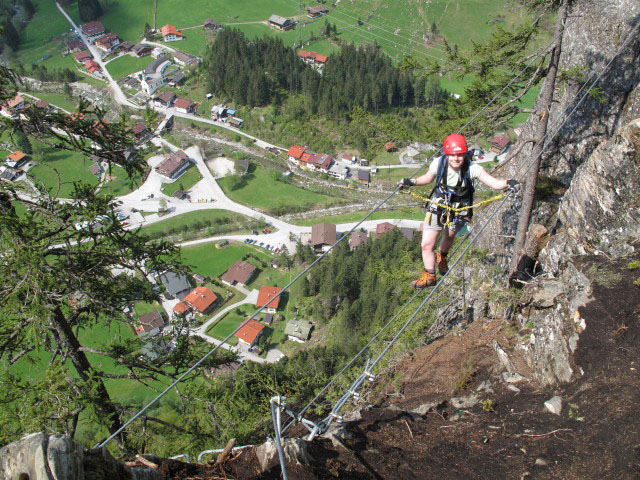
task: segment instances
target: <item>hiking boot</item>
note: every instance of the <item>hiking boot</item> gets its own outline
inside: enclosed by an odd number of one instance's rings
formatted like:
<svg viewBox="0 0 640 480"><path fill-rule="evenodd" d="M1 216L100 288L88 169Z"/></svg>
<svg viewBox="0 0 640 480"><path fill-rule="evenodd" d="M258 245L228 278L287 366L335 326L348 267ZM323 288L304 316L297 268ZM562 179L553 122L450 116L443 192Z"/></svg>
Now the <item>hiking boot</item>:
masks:
<svg viewBox="0 0 640 480"><path fill-rule="evenodd" d="M439 252L437 252L436 255L436 263L438 268L439 274L444 275L449 269L446 256Z"/></svg>
<svg viewBox="0 0 640 480"><path fill-rule="evenodd" d="M414 289L420 289L436 285L436 275L425 271L418 277L420 278L410 283Z"/></svg>

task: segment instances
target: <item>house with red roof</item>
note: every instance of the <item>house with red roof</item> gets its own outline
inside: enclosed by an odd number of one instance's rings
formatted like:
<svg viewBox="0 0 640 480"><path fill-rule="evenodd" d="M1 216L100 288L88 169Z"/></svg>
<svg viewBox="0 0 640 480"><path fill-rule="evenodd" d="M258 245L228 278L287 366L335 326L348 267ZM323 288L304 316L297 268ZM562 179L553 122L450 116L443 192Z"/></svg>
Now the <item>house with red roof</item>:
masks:
<svg viewBox="0 0 640 480"><path fill-rule="evenodd" d="M22 110L27 107L27 103L21 95L17 95L11 99L7 101L7 106L10 111L15 112Z"/></svg>
<svg viewBox="0 0 640 480"><path fill-rule="evenodd" d="M88 23L81 26L81 30L83 35L84 35L91 41L95 40L101 36L105 33L105 29L101 22L97 21L93 21Z"/></svg>
<svg viewBox="0 0 640 480"><path fill-rule="evenodd" d="M179 316L183 315L187 312L189 311L189 307L183 302L181 301L174 305L173 310L174 315Z"/></svg>
<svg viewBox="0 0 640 480"><path fill-rule="evenodd" d="M177 98L174 104L176 111L183 113L194 113L196 109L197 104L189 99Z"/></svg>
<svg viewBox="0 0 640 480"><path fill-rule="evenodd" d="M86 70L90 73L97 76L102 76L102 73L100 67L98 63L92 60L87 62L84 65Z"/></svg>
<svg viewBox="0 0 640 480"><path fill-rule="evenodd" d="M509 138L506 134L502 133L497 133L491 140L491 151L499 154L505 151L510 142Z"/></svg>
<svg viewBox="0 0 640 480"><path fill-rule="evenodd" d="M218 297L208 288L200 286L193 289L183 300L184 303L198 313L203 314L211 309Z"/></svg>
<svg viewBox="0 0 640 480"><path fill-rule="evenodd" d="M74 54L74 58L76 62L83 64L93 59L93 58L89 51L87 50L83 50L85 51L81 51Z"/></svg>
<svg viewBox="0 0 640 480"><path fill-rule="evenodd" d="M167 42L178 41L184 38L183 34L179 31L177 29L174 25L166 24L161 29L161 34L163 38L163 41Z"/></svg>
<svg viewBox="0 0 640 480"><path fill-rule="evenodd" d="M266 326L262 324L252 319L251 319L241 328L233 335L238 338L239 341L251 347L256 343L263 331Z"/></svg>
<svg viewBox="0 0 640 480"><path fill-rule="evenodd" d="M95 45L104 52L109 53L113 51L121 42L119 37L114 33L108 33L100 37L95 40Z"/></svg>
<svg viewBox="0 0 640 480"><path fill-rule="evenodd" d="M177 178L185 172L192 164L188 156L182 150L178 150L175 152L165 154L165 160L155 167L156 172L169 178L173 179Z"/></svg>
<svg viewBox="0 0 640 480"><path fill-rule="evenodd" d="M269 313L276 313L279 305L280 296L276 296L283 290L279 287L266 286L262 286L259 291L258 298L256 302L256 307L260 308L264 306L266 311Z"/></svg>
<svg viewBox="0 0 640 480"><path fill-rule="evenodd" d="M287 153L289 161L297 165L299 162L302 156L305 152L305 146L295 145L291 147L290 147Z"/></svg>
<svg viewBox="0 0 640 480"><path fill-rule="evenodd" d="M301 50L298 52L298 56L306 63L319 68L323 67L326 64L329 57L325 55L316 52Z"/></svg>
<svg viewBox="0 0 640 480"><path fill-rule="evenodd" d="M384 234L396 228L394 225L388 222L382 222L376 226L376 239L378 239Z"/></svg>
<svg viewBox="0 0 640 480"><path fill-rule="evenodd" d="M13 168L19 168L23 165L28 162L28 156L24 153L20 151L15 151L9 155L6 160L6 165Z"/></svg>

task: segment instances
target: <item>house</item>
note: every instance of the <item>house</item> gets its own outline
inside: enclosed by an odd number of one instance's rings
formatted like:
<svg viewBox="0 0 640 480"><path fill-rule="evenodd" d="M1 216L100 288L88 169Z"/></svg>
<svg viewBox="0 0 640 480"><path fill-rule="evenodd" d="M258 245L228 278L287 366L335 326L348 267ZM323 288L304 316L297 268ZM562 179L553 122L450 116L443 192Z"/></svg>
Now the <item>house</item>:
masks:
<svg viewBox="0 0 640 480"><path fill-rule="evenodd" d="M359 162L360 166L369 166L369 161L366 159L362 158L358 160L360 161Z"/></svg>
<svg viewBox="0 0 640 480"><path fill-rule="evenodd" d="M138 123L133 126L131 130L137 140L144 141L151 137L152 135L144 123Z"/></svg>
<svg viewBox="0 0 640 480"><path fill-rule="evenodd" d="M371 180L370 173L368 170L359 170L361 169L357 170L357 180L362 183L369 184Z"/></svg>
<svg viewBox="0 0 640 480"><path fill-rule="evenodd" d="M295 145L291 147L290 147L287 153L289 161L297 165L298 165L300 160L302 156L305 152L305 146Z"/></svg>
<svg viewBox="0 0 640 480"><path fill-rule="evenodd" d="M349 241L351 249L353 250L355 249L359 246L367 241L368 237L368 236L365 232L355 231L351 233L351 237Z"/></svg>
<svg viewBox="0 0 640 480"><path fill-rule="evenodd" d="M353 155L349 154L343 154L341 158L342 161L347 163L354 164L356 163L356 159Z"/></svg>
<svg viewBox="0 0 640 480"><path fill-rule="evenodd" d="M55 107L53 106L48 102L45 100L39 99L32 105L37 108L44 110L48 112L52 112L55 111Z"/></svg>
<svg viewBox="0 0 640 480"><path fill-rule="evenodd" d="M376 226L376 239L378 239L384 234L396 228L394 225L388 222L384 222L379 224Z"/></svg>
<svg viewBox="0 0 640 480"><path fill-rule="evenodd" d="M167 42L178 41L183 39L183 35L174 25L166 24L161 29L161 34L163 38L163 41Z"/></svg>
<svg viewBox="0 0 640 480"><path fill-rule="evenodd" d="M0 181L5 181L12 182L18 179L22 175L23 171L19 169L14 168L7 166L0 166Z"/></svg>
<svg viewBox="0 0 640 480"><path fill-rule="evenodd" d="M146 56L150 54L154 48L153 46L145 44L137 44L132 48L131 52L133 56L140 57Z"/></svg>
<svg viewBox="0 0 640 480"><path fill-rule="evenodd" d="M9 155L6 160L6 165L13 168L19 168L27 162L29 157L24 153L20 151L15 151Z"/></svg>
<svg viewBox="0 0 640 480"><path fill-rule="evenodd" d="M307 7L306 6L307 16L311 18L315 18L319 17L323 15L327 15L329 11L329 9L323 5L317 5L319 6Z"/></svg>
<svg viewBox="0 0 640 480"><path fill-rule="evenodd" d="M138 320L139 326L135 329L137 334L140 336L153 336L157 335L164 326L164 319L159 311L154 311L141 316Z"/></svg>
<svg viewBox="0 0 640 480"><path fill-rule="evenodd" d="M219 278L222 282L230 286L234 286L238 285L245 286L251 279L258 269L253 265L243 261L237 261Z"/></svg>
<svg viewBox="0 0 640 480"><path fill-rule="evenodd" d="M206 281L206 278L203 276L197 273L193 273L192 276L192 277L196 282L203 283Z"/></svg>
<svg viewBox="0 0 640 480"><path fill-rule="evenodd" d="M325 173L329 173L330 168L333 163L333 159L330 155L326 154L322 154L318 155L311 155L309 158L303 159L306 163L308 168L315 171Z"/></svg>
<svg viewBox="0 0 640 480"><path fill-rule="evenodd" d="M225 121L228 115L231 115L235 114L235 110L229 108L223 105L214 105L211 110L211 117L215 120Z"/></svg>
<svg viewBox="0 0 640 480"><path fill-rule="evenodd" d="M118 44L118 50L125 52L130 52L133 50L134 46L133 42L127 41L123 41Z"/></svg>
<svg viewBox="0 0 640 480"><path fill-rule="evenodd" d="M196 109L197 104L194 102L188 99L176 98L174 106L177 111L183 113L194 113Z"/></svg>
<svg viewBox="0 0 640 480"><path fill-rule="evenodd" d="M251 347L256 343L262 333L265 326L262 324L252 319L251 319L237 331L234 335L241 342Z"/></svg>
<svg viewBox="0 0 640 480"><path fill-rule="evenodd" d="M213 31L218 31L223 29L223 26L215 20L213 19L206 19L203 26L204 30Z"/></svg>
<svg viewBox="0 0 640 480"><path fill-rule="evenodd" d="M151 50L150 56L151 54L152 58L157 59L163 57L167 57L167 53L164 49L159 47L156 47Z"/></svg>
<svg viewBox="0 0 640 480"><path fill-rule="evenodd" d="M385 143L384 147L387 152L393 152L397 151L397 146L392 142L390 141Z"/></svg>
<svg viewBox="0 0 640 480"><path fill-rule="evenodd" d="M234 118L233 116L228 119L228 124L232 127L239 129L242 127L243 121L242 119L235 117Z"/></svg>
<svg viewBox="0 0 640 480"><path fill-rule="evenodd" d="M339 163L334 163L329 169L326 173L330 176L340 179L345 180L349 172L349 168L343 164Z"/></svg>
<svg viewBox="0 0 640 480"><path fill-rule="evenodd" d="M284 332L288 339L301 343L305 342L309 339L311 330L312 330L313 326L310 322L300 319L294 319L289 321L285 327Z"/></svg>
<svg viewBox="0 0 640 480"><path fill-rule="evenodd" d="M499 154L505 151L510 142L509 138L506 134L502 133L498 133L490 140L491 146L491 151Z"/></svg>
<svg viewBox="0 0 640 480"><path fill-rule="evenodd" d="M90 172L95 176L100 177L103 172L103 170L102 166L98 163L92 163L89 168Z"/></svg>
<svg viewBox="0 0 640 480"><path fill-rule="evenodd" d="M141 82L142 89L149 95L153 94L161 87L165 84L166 80L165 73L167 69L171 64L171 62L168 58L161 57L152 61L141 73L137 74Z"/></svg>
<svg viewBox="0 0 640 480"><path fill-rule="evenodd" d="M173 272L166 272L158 277L166 290L168 298L177 298L182 300L192 288L187 276L183 274L177 274Z"/></svg>
<svg viewBox="0 0 640 480"><path fill-rule="evenodd" d="M74 53L79 52L85 49L85 45L83 41L77 38L73 38L66 43L66 48L68 53Z"/></svg>
<svg viewBox="0 0 640 480"><path fill-rule="evenodd" d="M279 268L280 266L280 260L278 257L274 257L271 259L270 266L273 268Z"/></svg>
<svg viewBox="0 0 640 480"><path fill-rule="evenodd" d="M203 314L209 310L214 304L218 297L209 289L205 287L200 286L193 289L183 300L183 302L194 310L201 314Z"/></svg>
<svg viewBox="0 0 640 480"><path fill-rule="evenodd" d="M174 62L180 65L185 66L197 65L201 60L199 57L185 53L180 51L177 51L173 53Z"/></svg>
<svg viewBox="0 0 640 480"><path fill-rule="evenodd" d="M184 84L185 80L186 80L186 76L182 71L178 71L178 72L168 78L168 85L172 87L176 87L181 85Z"/></svg>
<svg viewBox="0 0 640 480"><path fill-rule="evenodd" d="M172 310L175 316L180 316L185 314L189 311L189 307L184 302L180 301L175 305L174 306Z"/></svg>
<svg viewBox="0 0 640 480"><path fill-rule="evenodd" d="M256 308L265 307L266 312L271 313L276 313L278 308L281 297L279 295L283 288L278 287L266 286L262 286L259 291L258 298L256 302Z"/></svg>
<svg viewBox="0 0 640 480"><path fill-rule="evenodd" d="M192 164L187 155L182 150L178 150L174 152L165 154L165 160L155 167L155 171L162 175L172 179L175 179L182 175Z"/></svg>
<svg viewBox="0 0 640 480"><path fill-rule="evenodd" d="M100 67L98 63L92 60L88 61L84 64L86 70L93 75L102 76L102 73Z"/></svg>
<svg viewBox="0 0 640 480"><path fill-rule="evenodd" d="M98 48L107 53L111 52L120 44L120 40L118 36L114 33L109 33L102 36L95 40L95 44Z"/></svg>
<svg viewBox="0 0 640 480"><path fill-rule="evenodd" d="M82 34L86 36L90 40L88 41L93 41L101 36L105 33L105 29L101 23L97 21L93 21L88 23L81 26Z"/></svg>
<svg viewBox="0 0 640 480"><path fill-rule="evenodd" d="M188 194L182 190L178 189L179 190L176 190L172 196L173 197L182 200L186 200L184 199L190 200L190 198Z"/></svg>
<svg viewBox="0 0 640 480"><path fill-rule="evenodd" d="M11 99L7 101L7 107L10 112L14 114L21 111L26 108L29 104L19 95L17 95Z"/></svg>
<svg viewBox="0 0 640 480"><path fill-rule="evenodd" d="M268 20L268 25L280 30L283 31L289 30L295 27L295 23L291 19L282 17L274 14Z"/></svg>
<svg viewBox="0 0 640 480"><path fill-rule="evenodd" d="M328 59L328 56L315 52L300 50L298 53L298 55L304 62L313 66L322 67L325 65Z"/></svg>
<svg viewBox="0 0 640 480"><path fill-rule="evenodd" d="M325 251L335 243L337 238L336 225L327 223L320 223L312 226L311 239L311 245L316 253L320 253Z"/></svg>
<svg viewBox="0 0 640 480"><path fill-rule="evenodd" d="M156 106L161 107L168 107L172 106L174 102L177 97L174 93L169 91L165 91L154 97L153 101Z"/></svg>

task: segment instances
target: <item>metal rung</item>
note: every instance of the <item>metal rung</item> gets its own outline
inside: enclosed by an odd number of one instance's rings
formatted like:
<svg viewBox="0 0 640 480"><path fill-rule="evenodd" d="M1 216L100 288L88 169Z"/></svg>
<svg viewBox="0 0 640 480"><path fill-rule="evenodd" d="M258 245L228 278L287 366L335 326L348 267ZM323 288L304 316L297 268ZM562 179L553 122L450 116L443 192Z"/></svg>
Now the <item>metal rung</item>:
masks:
<svg viewBox="0 0 640 480"><path fill-rule="evenodd" d="M343 416L337 414L332 412L330 415L333 418L339 423L343 423Z"/></svg>
<svg viewBox="0 0 640 480"><path fill-rule="evenodd" d="M355 401L358 401L360 398L360 393L354 390L350 390L349 392L353 397Z"/></svg>
<svg viewBox="0 0 640 480"><path fill-rule="evenodd" d="M371 372L366 371L365 370L364 375L370 382L374 382L376 379L376 375L371 373Z"/></svg>

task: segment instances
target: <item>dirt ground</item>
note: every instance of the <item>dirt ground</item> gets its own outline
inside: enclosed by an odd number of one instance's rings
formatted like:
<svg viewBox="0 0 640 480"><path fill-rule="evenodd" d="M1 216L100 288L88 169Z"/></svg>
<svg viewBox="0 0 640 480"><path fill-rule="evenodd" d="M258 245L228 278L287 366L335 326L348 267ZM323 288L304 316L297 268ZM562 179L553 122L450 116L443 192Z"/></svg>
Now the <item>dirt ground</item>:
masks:
<svg viewBox="0 0 640 480"><path fill-rule="evenodd" d="M494 339L502 345L509 345L510 325L479 320L459 336L450 336L414 351L398 367L396 372L405 372L401 380L389 384L376 405L362 412L360 420L345 425L347 433L342 447L333 445L329 440L319 439L307 444L313 460L310 465L287 464L289 479L487 479L640 479L640 416L637 412L640 396L640 288L633 283L640 277L640 271L625 268L629 260L610 261L597 257L586 257L580 260L581 269L597 279L604 270L608 273L606 285L595 284L593 291L593 300L580 310L583 318L592 319L580 337L574 360L584 373L574 382L554 389L542 389L527 380L511 386L504 381L492 346ZM255 452L247 450L218 468L173 463L162 466L166 478L177 479L281 479L279 465L263 475L258 474ZM476 393L481 401L470 408L455 408L448 399ZM544 402L554 395L563 397L563 409L559 416L544 410ZM424 415L408 413L411 409L433 401L437 406Z"/></svg>

